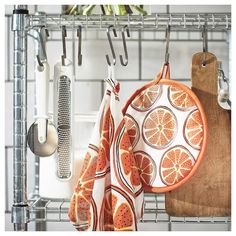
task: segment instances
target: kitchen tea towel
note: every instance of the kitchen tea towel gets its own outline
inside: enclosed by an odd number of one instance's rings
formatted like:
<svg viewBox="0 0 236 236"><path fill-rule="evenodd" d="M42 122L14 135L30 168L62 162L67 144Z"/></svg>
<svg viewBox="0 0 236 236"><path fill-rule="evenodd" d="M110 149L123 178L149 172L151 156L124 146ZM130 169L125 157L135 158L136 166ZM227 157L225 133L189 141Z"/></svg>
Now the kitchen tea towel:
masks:
<svg viewBox="0 0 236 236"><path fill-rule="evenodd" d="M154 80L145 85L134 93L128 101L123 111L129 136L133 147L135 159L138 166L143 187L146 191L153 192L166 192L177 188L186 182L196 171L202 160L206 146L207 136L207 127L205 115L203 109L199 100L192 90L182 83L170 79L170 66L165 64L160 72Z"/></svg>
<svg viewBox="0 0 236 236"><path fill-rule="evenodd" d="M109 75L105 82L107 86L103 100L99 110L97 121L94 128L92 136L77 185L75 189L71 200L69 212L69 218L78 231L133 231L137 230L137 221L142 217L143 211L143 190L139 174L133 154L130 140L127 131L120 106L118 94L119 90L119 85L114 79L114 72L112 67L109 67Z"/></svg>

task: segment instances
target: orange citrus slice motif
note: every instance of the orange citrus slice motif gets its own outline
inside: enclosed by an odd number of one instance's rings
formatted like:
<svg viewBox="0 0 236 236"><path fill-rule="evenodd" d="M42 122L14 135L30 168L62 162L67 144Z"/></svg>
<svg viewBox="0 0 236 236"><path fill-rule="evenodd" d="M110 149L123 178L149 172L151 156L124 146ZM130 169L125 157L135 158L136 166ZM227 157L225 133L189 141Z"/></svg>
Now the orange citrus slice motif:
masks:
<svg viewBox="0 0 236 236"><path fill-rule="evenodd" d="M96 169L96 164L97 156L92 156L88 151L87 153L84 162L83 168L82 168L80 177L75 190L73 194L68 214L69 217L72 222L75 222L75 226L77 225L81 225L82 221L84 226L83 228L77 228L77 230L85 230L91 226L94 230L96 227L96 223L97 225L96 218L96 206L93 204L93 215L90 211L90 206L93 201L92 196L92 192L94 181L94 177L93 179ZM95 216L94 220L93 218L92 220L91 214L92 215Z"/></svg>
<svg viewBox="0 0 236 236"><path fill-rule="evenodd" d="M105 199L104 197L103 202L100 218L100 230L103 231L114 231L113 213L113 209L114 209L117 203L117 198L113 193L112 195L111 191L107 191L105 194Z"/></svg>
<svg viewBox="0 0 236 236"><path fill-rule="evenodd" d="M155 102L160 96L162 91L162 87L159 85L154 85L144 90L132 101L131 106L135 109L139 111L145 111L149 109Z"/></svg>
<svg viewBox="0 0 236 236"><path fill-rule="evenodd" d="M129 193L133 194L134 191L139 191L137 190L141 188L141 180L139 174L138 168L136 165L135 159L134 157L133 150L128 133L126 128L125 123L122 122L119 126L116 132L116 141L113 147L115 155L113 160L114 164L114 168L116 177L120 185L126 189Z"/></svg>
<svg viewBox="0 0 236 236"><path fill-rule="evenodd" d="M126 180L127 178L130 179L130 182L132 186L138 186L140 185L140 181L139 174L135 161L131 146L129 137L127 132L125 130L121 137L119 148L120 154L121 152L120 159L121 169L123 173L124 176L127 176L123 178L124 182L128 182Z"/></svg>
<svg viewBox="0 0 236 236"><path fill-rule="evenodd" d="M189 115L186 120L184 128L184 136L187 143L191 146L196 149L200 149L202 143L203 137L203 126L201 116L199 110L193 110Z"/></svg>
<svg viewBox="0 0 236 236"><path fill-rule="evenodd" d="M192 109L195 105L194 101L191 98L189 94L179 88L178 88L174 86L170 86L168 89L168 94L170 103L176 108L183 111Z"/></svg>
<svg viewBox="0 0 236 236"><path fill-rule="evenodd" d="M131 116L127 114L124 118L125 122L125 123L127 130L130 140L131 144L133 148L135 147L139 139L140 135L139 127L137 123L132 116Z"/></svg>
<svg viewBox="0 0 236 236"><path fill-rule="evenodd" d="M171 148L167 151L164 154L161 160L160 165L160 175L162 180L164 184L169 185L167 186L173 185L179 182L187 176L190 172L195 163L195 161L193 157L189 151L185 148L182 146L176 146L172 148Z"/></svg>
<svg viewBox="0 0 236 236"><path fill-rule="evenodd" d="M185 85L176 81L164 79L159 81L155 86L153 81L145 85L135 92L127 102L123 110L127 121L126 122L134 153L136 163L144 190L151 192L165 192L177 188L188 180L197 169L201 160L202 160L206 145L207 126L204 112L199 100L192 90ZM136 126L139 128L140 136L137 138ZM128 162L124 166L129 166Z"/></svg>
<svg viewBox="0 0 236 236"><path fill-rule="evenodd" d="M113 139L114 127L114 123L111 117L110 109L108 109L105 114L104 117L104 118L101 123L102 123L101 127L100 128L101 139L99 148L98 152L97 169L96 171L97 175L101 175L103 172L103 175L106 171L106 169L110 159L110 140Z"/></svg>
<svg viewBox="0 0 236 236"><path fill-rule="evenodd" d="M169 145L170 145L174 138L177 130L177 121L175 116L173 112L167 107L163 106L159 106L149 112L146 116L143 123L143 134L144 140L146 143L154 148L161 149L165 148Z"/></svg>
<svg viewBox="0 0 236 236"><path fill-rule="evenodd" d="M112 189L110 188L107 189L105 194L105 198L104 198L100 216L100 230L103 231L132 231L133 229L133 224L135 224L134 213L133 209L129 203L128 198L124 192L117 187L112 186Z"/></svg>
<svg viewBox="0 0 236 236"><path fill-rule="evenodd" d="M135 159L139 172L141 180L144 184L148 185L152 185L156 177L156 174L157 170L156 165L153 159L146 153L142 151L136 151L138 152L134 152Z"/></svg>

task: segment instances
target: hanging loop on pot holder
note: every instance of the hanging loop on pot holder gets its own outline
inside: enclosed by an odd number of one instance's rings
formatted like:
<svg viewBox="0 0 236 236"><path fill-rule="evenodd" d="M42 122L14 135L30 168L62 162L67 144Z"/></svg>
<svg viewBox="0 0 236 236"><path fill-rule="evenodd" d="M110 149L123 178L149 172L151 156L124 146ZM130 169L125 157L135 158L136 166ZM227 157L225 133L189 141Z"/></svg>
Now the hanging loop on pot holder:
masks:
<svg viewBox="0 0 236 236"><path fill-rule="evenodd" d="M163 65L160 72L157 74L155 80L155 84L157 84L161 81L159 80L166 79L170 79L170 65L168 64L163 64ZM163 76L164 74L164 78Z"/></svg>

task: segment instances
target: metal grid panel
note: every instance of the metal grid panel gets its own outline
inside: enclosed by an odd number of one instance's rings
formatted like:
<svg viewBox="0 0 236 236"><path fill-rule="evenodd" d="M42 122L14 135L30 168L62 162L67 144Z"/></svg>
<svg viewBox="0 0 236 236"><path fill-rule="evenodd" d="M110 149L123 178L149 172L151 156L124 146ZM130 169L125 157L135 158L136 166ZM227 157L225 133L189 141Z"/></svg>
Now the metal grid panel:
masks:
<svg viewBox="0 0 236 236"><path fill-rule="evenodd" d="M170 216L166 213L165 206L165 194L155 194L145 193L144 213L143 217L139 222L146 223L150 222L155 223L161 222L172 223L207 223L211 224L218 223L227 224L231 222L230 217L174 217ZM68 216L68 212L70 201L69 199L54 199L38 198L29 200L30 221L41 222L69 222ZM43 212L43 217L41 218L36 217L38 212Z"/></svg>

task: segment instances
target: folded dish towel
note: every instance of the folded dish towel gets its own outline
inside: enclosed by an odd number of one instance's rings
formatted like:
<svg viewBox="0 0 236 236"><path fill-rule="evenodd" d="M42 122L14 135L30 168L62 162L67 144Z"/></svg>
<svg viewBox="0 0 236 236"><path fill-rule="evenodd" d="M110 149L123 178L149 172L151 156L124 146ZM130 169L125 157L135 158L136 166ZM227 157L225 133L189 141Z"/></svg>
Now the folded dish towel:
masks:
<svg viewBox="0 0 236 236"><path fill-rule="evenodd" d="M103 100L99 110L97 121L95 125L90 143L87 152L79 179L71 200L69 212L69 218L78 231L133 231L137 230L137 222L142 217L143 211L143 190L139 174L134 157L130 140L127 131L120 106L118 94L119 90L119 85L114 79L114 73L113 68L109 67L109 78L105 80L107 86Z"/></svg>

